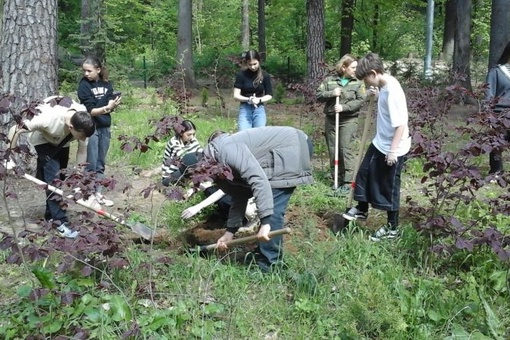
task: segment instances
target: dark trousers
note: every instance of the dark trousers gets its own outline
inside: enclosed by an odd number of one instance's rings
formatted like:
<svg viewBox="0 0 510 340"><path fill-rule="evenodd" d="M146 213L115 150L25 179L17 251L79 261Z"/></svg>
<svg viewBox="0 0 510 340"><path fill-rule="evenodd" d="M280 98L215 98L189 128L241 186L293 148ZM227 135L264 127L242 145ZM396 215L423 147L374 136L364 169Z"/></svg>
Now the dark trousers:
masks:
<svg viewBox="0 0 510 340"><path fill-rule="evenodd" d="M259 253L257 257L257 263L262 271L269 271L271 265L275 264L282 259L283 251L283 236L282 235L271 238L269 242L259 242L257 252ZM271 225L271 231L281 230L284 226L284 219L286 210L291 196L295 188L295 187L289 188L272 188L273 195L274 211L270 218L269 224Z"/></svg>
<svg viewBox="0 0 510 340"><path fill-rule="evenodd" d="M162 178L162 183L164 186L168 186L171 184L176 184L186 177L189 176L188 169L194 166L198 161L198 154L194 152L183 155L181 160L181 164L178 170L172 172L170 177Z"/></svg>
<svg viewBox="0 0 510 340"><path fill-rule="evenodd" d="M62 169L67 168L69 157L69 148L61 148L58 152L56 146L49 144L44 144L42 145L35 146L37 153L37 169L36 178L40 179L48 184L52 184L55 179L59 179L58 173ZM62 209L60 205L61 201L61 197L49 190L46 190L47 200L46 198L45 219L47 220L52 219L63 223L68 221L66 211ZM62 175L60 179L63 180Z"/></svg>
<svg viewBox="0 0 510 340"><path fill-rule="evenodd" d="M388 166L385 159L387 157L382 153L371 143L357 172L354 194L354 199L359 202L369 202L374 208L387 211L398 211L400 207L400 199L401 173L405 157L403 156L397 158L397 163L392 166Z"/></svg>

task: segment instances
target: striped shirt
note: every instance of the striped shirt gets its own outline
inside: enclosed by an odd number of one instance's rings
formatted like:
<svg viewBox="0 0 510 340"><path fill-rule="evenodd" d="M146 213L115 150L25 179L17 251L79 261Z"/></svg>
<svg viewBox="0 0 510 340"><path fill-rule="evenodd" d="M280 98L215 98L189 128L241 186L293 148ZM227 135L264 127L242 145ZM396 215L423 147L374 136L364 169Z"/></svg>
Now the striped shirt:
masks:
<svg viewBox="0 0 510 340"><path fill-rule="evenodd" d="M179 137L175 136L168 141L165 149L163 162L162 169L162 174L163 178L167 178L171 176L172 173L180 169L175 163L183 158L186 154L193 153L201 153L203 149L196 138L193 138L190 142L184 143Z"/></svg>

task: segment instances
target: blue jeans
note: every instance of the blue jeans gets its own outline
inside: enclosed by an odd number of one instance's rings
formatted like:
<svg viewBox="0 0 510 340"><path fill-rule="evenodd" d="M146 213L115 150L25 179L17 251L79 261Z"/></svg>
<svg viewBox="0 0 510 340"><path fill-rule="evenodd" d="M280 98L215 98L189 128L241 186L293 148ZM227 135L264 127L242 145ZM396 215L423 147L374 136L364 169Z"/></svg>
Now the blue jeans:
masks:
<svg viewBox="0 0 510 340"><path fill-rule="evenodd" d="M48 184L54 184L53 181L57 179L64 179L57 175L61 169L65 169L67 167L69 158L69 147L62 148L55 154L57 147L50 144L44 144L35 146L37 154L37 165L36 178L45 182ZM46 190L47 200L46 198L45 219L48 220L52 219L64 223L68 221L66 211L62 209L60 205L61 201L61 197L49 190ZM52 158L47 160L47 156Z"/></svg>
<svg viewBox="0 0 510 340"><path fill-rule="evenodd" d="M89 137L87 149L87 161L89 164L85 170L95 172L99 179L104 177L105 165L106 156L109 148L111 135L110 131L110 127L97 127L94 134Z"/></svg>
<svg viewBox="0 0 510 340"><path fill-rule="evenodd" d="M262 271L266 272L270 270L271 265L277 264L282 259L283 253L283 235L272 237L270 241L264 242L259 242L258 248L256 252L259 253L257 257L257 263ZM269 224L271 225L271 231L281 230L284 226L284 217L291 196L295 188L294 186L290 188L272 188L273 195L274 211L270 218Z"/></svg>
<svg viewBox="0 0 510 340"><path fill-rule="evenodd" d="M239 131L257 127L262 127L266 125L266 115L264 105L259 105L256 109L254 105L246 103L241 103L239 108L238 127Z"/></svg>

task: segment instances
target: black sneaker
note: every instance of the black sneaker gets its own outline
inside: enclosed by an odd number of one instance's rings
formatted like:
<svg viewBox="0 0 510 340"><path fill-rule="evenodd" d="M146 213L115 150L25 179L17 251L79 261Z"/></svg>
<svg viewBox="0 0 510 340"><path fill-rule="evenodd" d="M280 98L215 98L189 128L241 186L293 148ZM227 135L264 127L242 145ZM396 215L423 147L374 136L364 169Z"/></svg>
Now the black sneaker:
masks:
<svg viewBox="0 0 510 340"><path fill-rule="evenodd" d="M364 212L360 210L359 210L355 207L351 207L347 212L342 214L342 215L345 219L350 221L357 220L365 221L366 220L368 216L368 212Z"/></svg>
<svg viewBox="0 0 510 340"><path fill-rule="evenodd" d="M370 236L370 240L375 241L373 242L378 242L382 240L390 239L394 239L398 237L399 235L399 231L395 228L393 228L387 225L384 225L376 231Z"/></svg>

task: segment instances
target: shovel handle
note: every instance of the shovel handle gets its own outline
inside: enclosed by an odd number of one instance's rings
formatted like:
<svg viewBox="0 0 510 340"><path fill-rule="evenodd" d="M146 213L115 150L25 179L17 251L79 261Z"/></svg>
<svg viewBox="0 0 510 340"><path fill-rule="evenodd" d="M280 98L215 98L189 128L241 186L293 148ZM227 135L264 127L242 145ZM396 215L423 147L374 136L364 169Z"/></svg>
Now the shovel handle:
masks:
<svg viewBox="0 0 510 340"><path fill-rule="evenodd" d="M247 243L258 240L257 235L252 235L250 236L234 239L230 241L224 242L228 246L233 246L241 244ZM291 229L288 227L278 230L269 232L268 236L271 238L281 235L291 233ZM211 250L217 249L217 245L216 243L200 247L200 251Z"/></svg>

